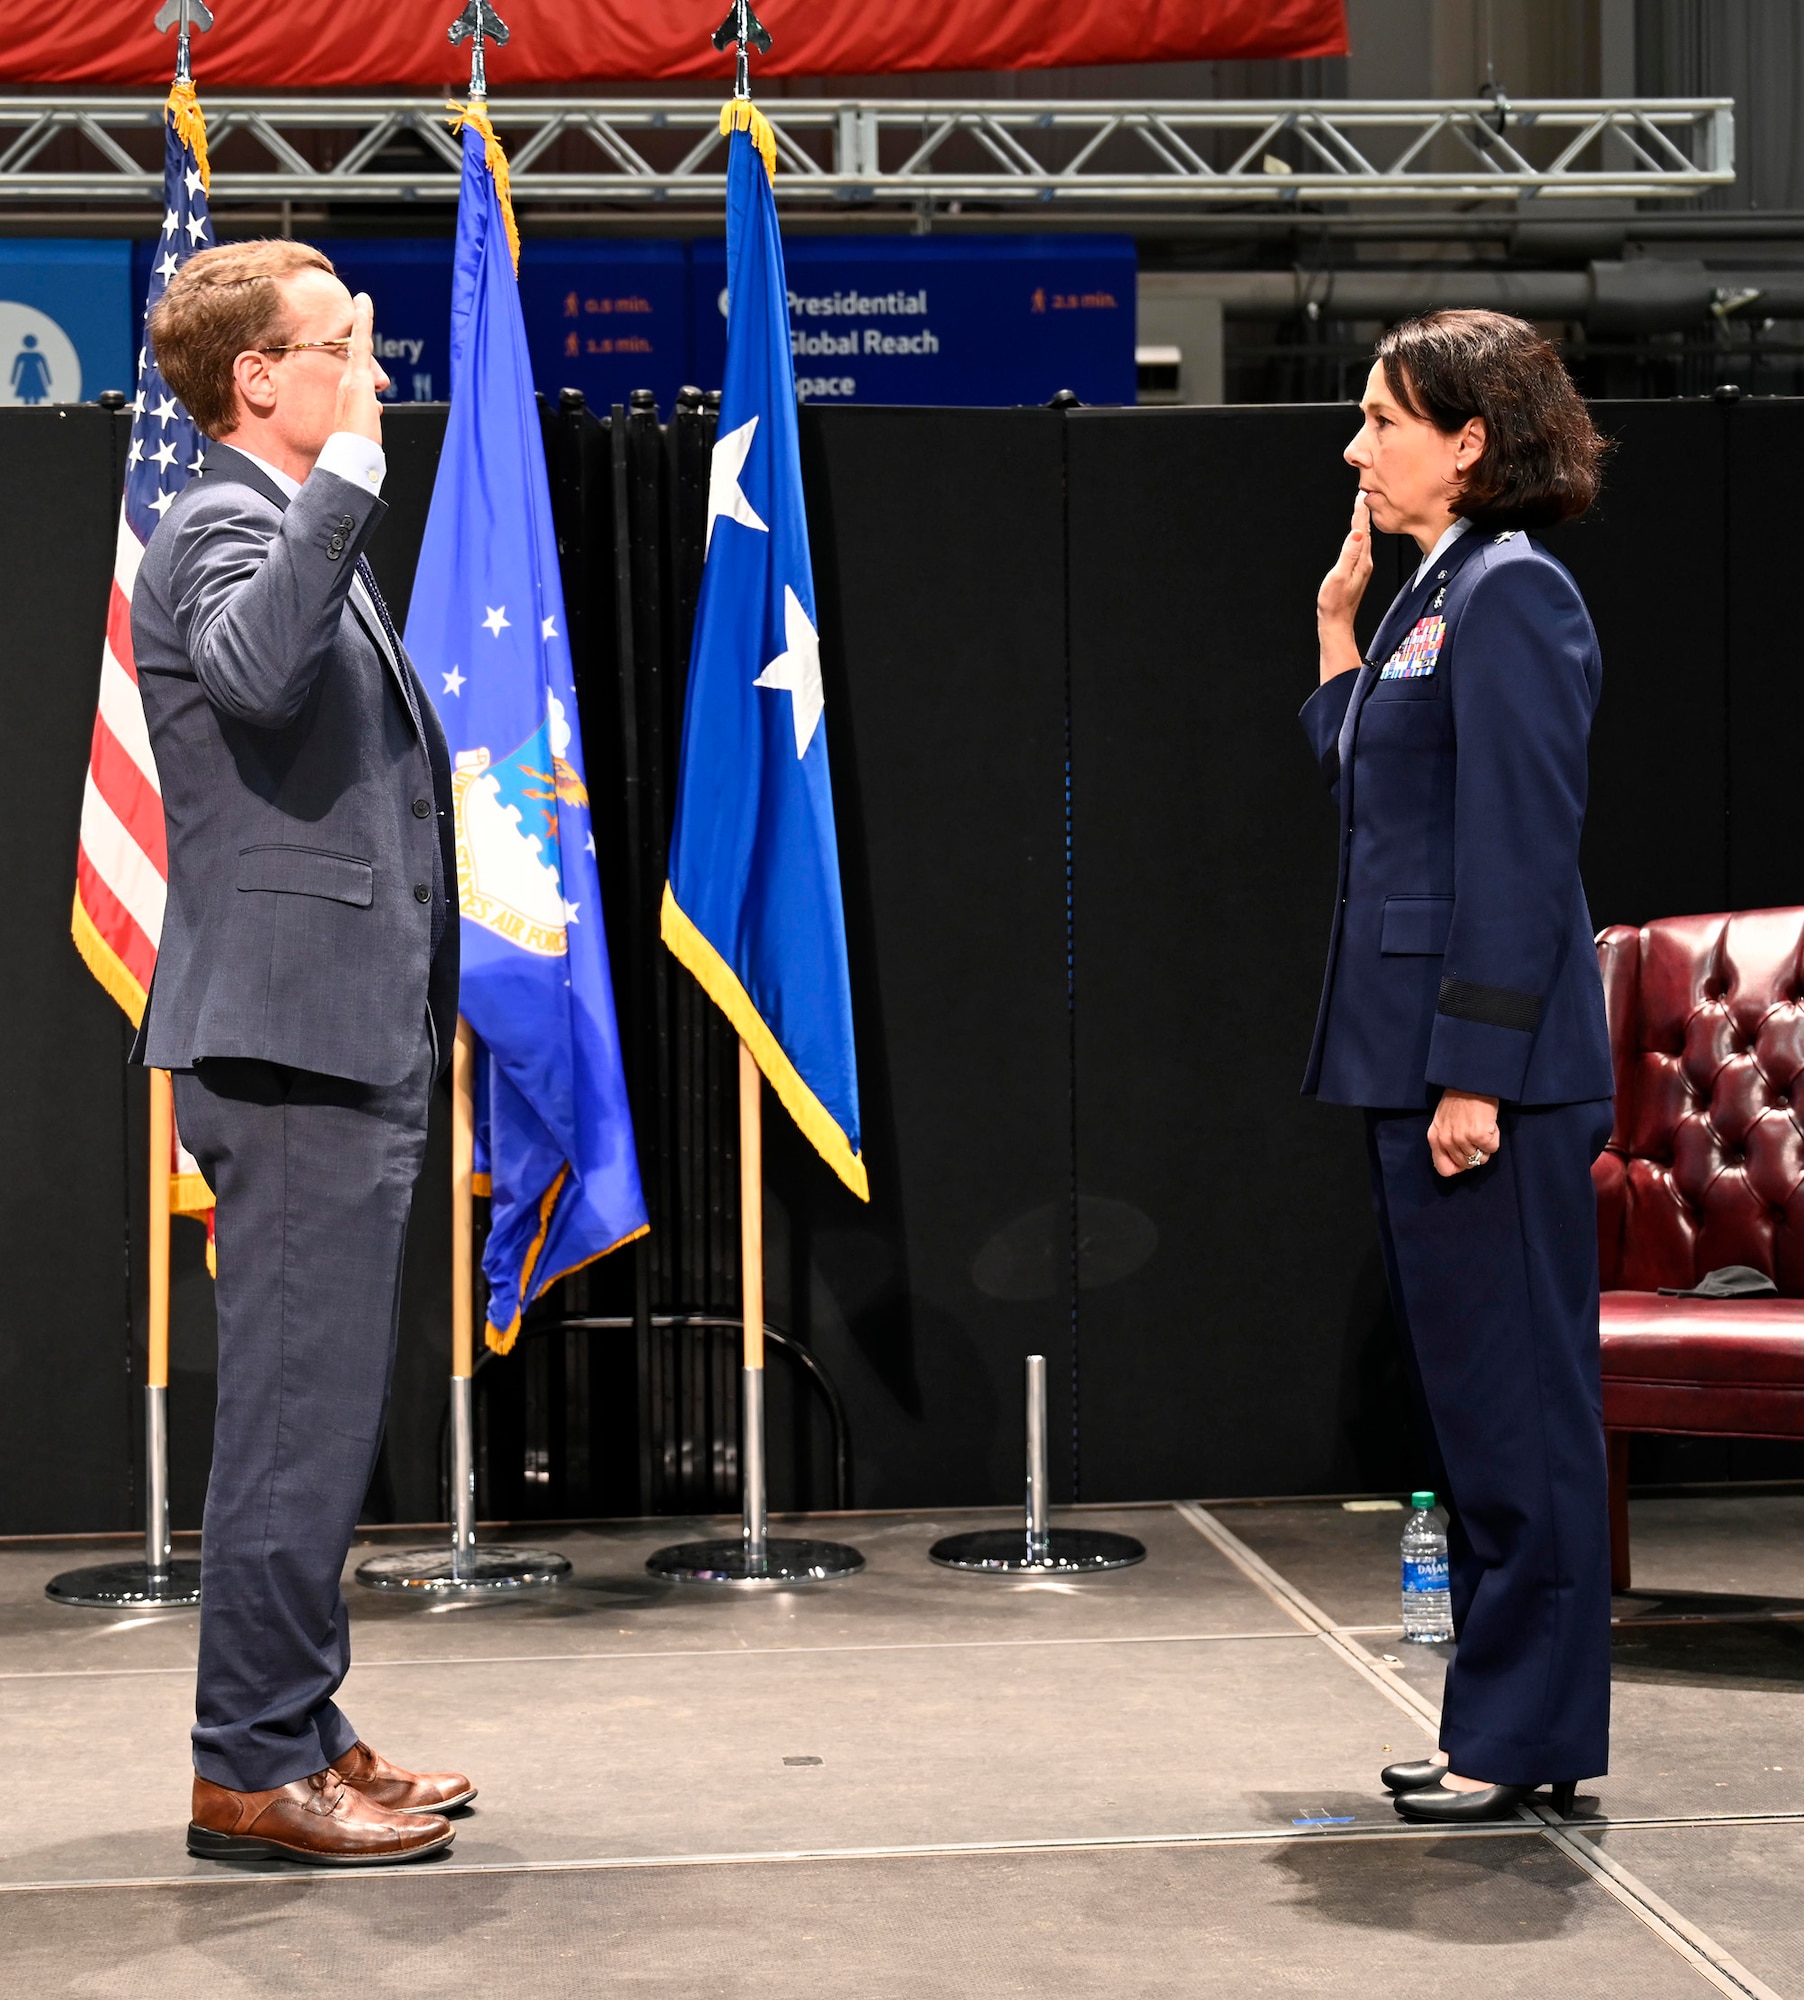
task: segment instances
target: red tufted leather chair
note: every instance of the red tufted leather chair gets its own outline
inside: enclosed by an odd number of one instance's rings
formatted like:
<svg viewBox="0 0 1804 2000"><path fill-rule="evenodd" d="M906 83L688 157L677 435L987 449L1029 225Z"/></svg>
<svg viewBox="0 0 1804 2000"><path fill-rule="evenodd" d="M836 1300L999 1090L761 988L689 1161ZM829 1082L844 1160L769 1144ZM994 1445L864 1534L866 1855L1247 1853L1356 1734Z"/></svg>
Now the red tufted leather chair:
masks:
<svg viewBox="0 0 1804 2000"><path fill-rule="evenodd" d="M1661 919L1638 929L1612 926L1597 939L1615 1064L1615 1125L1608 1148L1595 1164L1602 1287L1603 1411L1609 1448L1613 1583L1626 1590L1630 1577L1626 1483L1628 1438L1634 1432L1804 1438L1804 908ZM1723 1301L1660 1297L1658 1287L1692 1287L1709 1271L1732 1263L1753 1266L1774 1278L1782 1297Z"/></svg>

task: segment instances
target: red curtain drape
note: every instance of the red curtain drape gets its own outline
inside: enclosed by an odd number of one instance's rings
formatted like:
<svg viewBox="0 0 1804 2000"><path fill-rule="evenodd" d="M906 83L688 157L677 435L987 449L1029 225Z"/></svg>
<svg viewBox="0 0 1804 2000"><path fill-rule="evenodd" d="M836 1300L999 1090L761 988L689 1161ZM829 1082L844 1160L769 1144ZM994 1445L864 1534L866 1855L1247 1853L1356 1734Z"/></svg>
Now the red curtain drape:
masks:
<svg viewBox="0 0 1804 2000"><path fill-rule="evenodd" d="M833 77L905 72L1029 70L1069 66L1213 59L1302 58L1347 52L1343 0L914 0L907 6L873 4L873 0L766 0L759 13L776 41L772 53L754 63L755 74ZM216 0L216 26L195 40L194 69L202 90L442 89L468 80L467 52L451 49L445 35L454 0L381 0L377 5L298 8L271 0ZM498 0L513 40L489 56L490 91L503 98L510 85L691 79L730 82L733 61L708 43L727 0ZM148 0L71 0L24 11L0 51L0 82L161 87L171 74L175 36L152 30Z"/></svg>

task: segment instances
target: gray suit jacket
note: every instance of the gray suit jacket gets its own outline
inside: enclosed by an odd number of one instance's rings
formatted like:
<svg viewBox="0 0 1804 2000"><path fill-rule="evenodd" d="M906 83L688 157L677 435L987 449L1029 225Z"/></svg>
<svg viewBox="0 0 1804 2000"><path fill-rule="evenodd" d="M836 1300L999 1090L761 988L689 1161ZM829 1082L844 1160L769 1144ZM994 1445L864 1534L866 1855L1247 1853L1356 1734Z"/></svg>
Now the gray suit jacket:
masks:
<svg viewBox="0 0 1804 2000"><path fill-rule="evenodd" d="M370 491L316 470L292 502L244 455L209 440L204 473L181 491L147 544L132 597L133 646L143 704L162 789L169 849L168 897L154 981L133 1060L179 1070L207 1057L254 1057L378 1086L397 1083L410 1071L428 1011L443 1065L456 1033L459 934L449 761L444 735L423 685L353 580L356 562L387 509Z"/></svg>

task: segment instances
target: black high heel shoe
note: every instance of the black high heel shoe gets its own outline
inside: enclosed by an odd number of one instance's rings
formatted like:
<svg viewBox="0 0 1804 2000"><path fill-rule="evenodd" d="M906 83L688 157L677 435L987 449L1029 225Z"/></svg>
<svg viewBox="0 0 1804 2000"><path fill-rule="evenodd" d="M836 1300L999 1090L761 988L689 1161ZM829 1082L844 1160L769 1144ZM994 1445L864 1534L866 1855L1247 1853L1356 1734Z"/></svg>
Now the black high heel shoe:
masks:
<svg viewBox="0 0 1804 2000"><path fill-rule="evenodd" d="M1437 1785L1448 1769L1447 1763L1426 1759L1413 1762L1399 1762L1386 1767L1381 1771L1381 1782L1387 1791L1394 1795L1417 1791Z"/></svg>
<svg viewBox="0 0 1804 2000"><path fill-rule="evenodd" d="M1529 1785L1493 1785L1477 1791L1454 1791L1436 1782L1432 1787L1412 1790L1395 1796L1392 1803L1400 1816L1413 1822L1449 1825L1461 1825L1515 1818L1517 1808L1530 1799L1540 1787ZM1576 1793L1576 1780L1552 1784L1550 1804L1562 1819L1570 1817Z"/></svg>

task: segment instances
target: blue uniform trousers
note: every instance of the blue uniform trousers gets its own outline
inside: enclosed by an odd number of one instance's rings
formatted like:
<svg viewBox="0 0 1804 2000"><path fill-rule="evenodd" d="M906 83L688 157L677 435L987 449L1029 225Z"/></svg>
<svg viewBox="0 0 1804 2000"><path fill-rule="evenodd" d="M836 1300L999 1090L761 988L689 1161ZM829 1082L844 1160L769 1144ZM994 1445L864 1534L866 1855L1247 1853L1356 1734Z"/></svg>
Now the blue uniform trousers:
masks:
<svg viewBox="0 0 1804 2000"><path fill-rule="evenodd" d="M201 1627L193 1746L196 1771L212 1782L240 1792L279 1787L319 1771L350 1749L358 1734L332 1700L349 1666L349 1627L339 1578L381 1441L398 1327L402 1257L413 1192L423 1159L435 1050L424 1020L416 1060L402 1083L378 1088L254 1059L211 1059L174 1078L177 1125L217 1196L218 1402L203 1529Z"/></svg>
<svg viewBox="0 0 1804 2000"><path fill-rule="evenodd" d="M1436 1174L1425 1139L1432 1111L1366 1112L1373 1187L1393 1301L1445 1470L1456 1657L1447 1674L1441 1741L1457 1774L1494 1783L1533 1784L1603 1775L1607 1768L1610 1685L1610 1589L1606 1464L1601 1412L1597 1243L1590 1166L1610 1135L1608 1100L1526 1108L1500 1105L1501 1149L1487 1166L1446 1179Z"/></svg>

